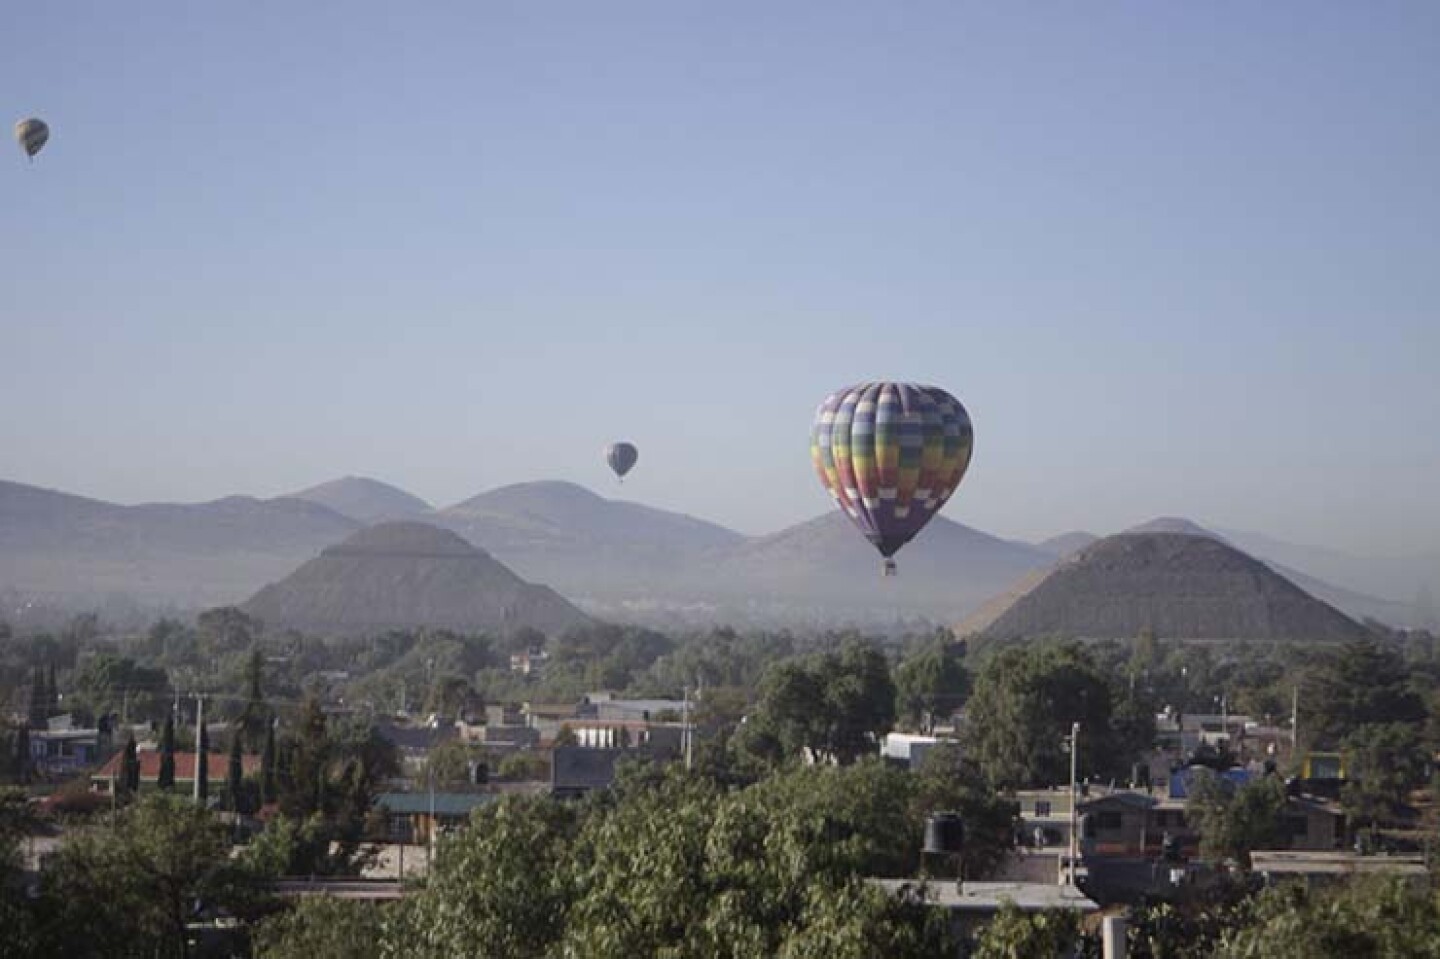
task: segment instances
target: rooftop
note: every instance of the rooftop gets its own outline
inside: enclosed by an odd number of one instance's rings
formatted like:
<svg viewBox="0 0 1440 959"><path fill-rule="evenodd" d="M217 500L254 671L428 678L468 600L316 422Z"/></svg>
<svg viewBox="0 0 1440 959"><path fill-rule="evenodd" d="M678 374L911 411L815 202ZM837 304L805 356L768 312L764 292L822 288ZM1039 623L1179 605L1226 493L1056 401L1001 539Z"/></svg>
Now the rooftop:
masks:
<svg viewBox="0 0 1440 959"><path fill-rule="evenodd" d="M926 901L951 910L987 912L997 911L1007 902L1026 912L1073 909L1088 912L1098 910L1098 905L1074 886L1049 883L1015 882L965 882L959 890L953 880L938 880L923 885ZM922 887L918 880L890 879L871 879L873 883L896 895L906 886L918 891Z"/></svg>

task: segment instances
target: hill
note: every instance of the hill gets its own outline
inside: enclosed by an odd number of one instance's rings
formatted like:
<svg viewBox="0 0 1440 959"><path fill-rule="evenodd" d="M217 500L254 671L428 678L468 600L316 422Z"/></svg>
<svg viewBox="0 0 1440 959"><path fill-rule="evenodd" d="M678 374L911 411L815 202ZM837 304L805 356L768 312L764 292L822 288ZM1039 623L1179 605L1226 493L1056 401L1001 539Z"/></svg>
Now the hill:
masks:
<svg viewBox="0 0 1440 959"><path fill-rule="evenodd" d="M1278 541L1266 540L1254 548L1235 542L1229 535L1220 533L1188 519L1176 517L1162 517L1131 528L1128 532L1168 532L1207 537L1234 547L1259 559L1275 571L1311 595L1335 607L1356 620L1372 619L1395 627L1414 626L1414 608L1405 604L1341 587L1290 565L1264 548L1266 544L1277 545Z"/></svg>
<svg viewBox="0 0 1440 959"><path fill-rule="evenodd" d="M357 523L321 505L285 497L267 500L236 495L207 503L120 505L0 480L0 587L62 603L123 594L140 602L197 607L231 602L358 528Z"/></svg>
<svg viewBox="0 0 1440 959"><path fill-rule="evenodd" d="M1067 557L1091 545L1099 539L1097 535L1084 531L1073 531L1049 538L1036 544L1036 548L1057 558Z"/></svg>
<svg viewBox="0 0 1440 959"><path fill-rule="evenodd" d="M391 522L369 527L330 547L279 582L266 586L241 606L269 626L321 633L359 633L428 626L459 630L508 632L528 626L551 634L592 621L550 588L526 582L492 557L452 532L417 522Z"/></svg>
<svg viewBox="0 0 1440 959"><path fill-rule="evenodd" d="M291 498L319 504L363 524L373 524L383 521L418 517L431 511L431 506L422 499L396 487L370 478L347 476L291 494Z"/></svg>
<svg viewBox="0 0 1440 959"><path fill-rule="evenodd" d="M855 622L893 621L900 613L950 619L965 615L1024 575L1052 564L1055 558L1033 547L1001 539L939 516L897 556L898 575L890 579L881 575L881 558L838 511L746 543L717 560L713 572L715 595L743 594L753 602L779 608L809 609L820 618Z"/></svg>
<svg viewBox="0 0 1440 959"><path fill-rule="evenodd" d="M435 513L429 521L460 534L527 578L550 582L570 596L606 599L664 596L692 581L704 556L743 544L745 538L732 530L685 515L626 501L604 498L581 486L567 482L545 481L517 484L492 490Z"/></svg>
<svg viewBox="0 0 1440 959"><path fill-rule="evenodd" d="M984 630L994 638L1054 634L1087 638L1129 638L1146 627L1170 638L1280 640L1342 640L1365 635L1362 627L1334 608L1313 597L1259 561L1214 538L1173 532L1126 533L1100 540L1063 563L1017 599Z"/></svg>

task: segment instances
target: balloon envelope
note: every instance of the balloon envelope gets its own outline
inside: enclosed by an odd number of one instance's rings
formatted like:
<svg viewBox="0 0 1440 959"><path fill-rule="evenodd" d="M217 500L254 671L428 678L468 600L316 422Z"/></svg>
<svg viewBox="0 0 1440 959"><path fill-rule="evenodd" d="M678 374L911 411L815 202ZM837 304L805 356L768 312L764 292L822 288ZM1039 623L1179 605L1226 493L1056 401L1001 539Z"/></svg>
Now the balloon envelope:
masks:
<svg viewBox="0 0 1440 959"><path fill-rule="evenodd" d="M811 435L811 456L821 481L844 513L887 560L926 525L954 492L970 464L973 447L973 428L963 404L941 388L902 383L869 382L835 391L819 405Z"/></svg>
<svg viewBox="0 0 1440 959"><path fill-rule="evenodd" d="M638 450L633 444L626 442L618 442L608 445L605 451L606 460L610 467L618 476L623 478L633 467L638 459Z"/></svg>
<svg viewBox="0 0 1440 959"><path fill-rule="evenodd" d="M45 146L49 138L49 129L47 124L36 118L30 118L16 123L14 130L15 137L20 146L27 156L33 158Z"/></svg>

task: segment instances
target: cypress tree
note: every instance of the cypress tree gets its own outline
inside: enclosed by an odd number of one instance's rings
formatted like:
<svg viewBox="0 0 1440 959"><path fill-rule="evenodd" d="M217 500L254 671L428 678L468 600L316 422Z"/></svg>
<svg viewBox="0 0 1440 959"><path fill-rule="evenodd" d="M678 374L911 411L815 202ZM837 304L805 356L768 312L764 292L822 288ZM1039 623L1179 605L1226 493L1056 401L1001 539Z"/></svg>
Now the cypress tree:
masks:
<svg viewBox="0 0 1440 959"><path fill-rule="evenodd" d="M261 732L269 718L269 709L264 699L262 686L264 658L258 645L253 647L247 665L246 675L247 681L247 701L242 714L242 720L246 741L252 751L260 747L263 740Z"/></svg>
<svg viewBox="0 0 1440 959"><path fill-rule="evenodd" d="M242 728L238 726L232 732L230 745L227 774L227 786L228 800L231 810L237 812L241 811L242 792L243 788Z"/></svg>
<svg viewBox="0 0 1440 959"><path fill-rule="evenodd" d="M140 767L136 742L132 733L128 738L124 750L121 774L121 787L124 793L133 794L138 792L140 783Z"/></svg>
<svg viewBox="0 0 1440 959"><path fill-rule="evenodd" d="M208 762L209 744L208 724L202 722L198 731L198 739L195 757L195 774L198 784L198 796L200 801L203 805L208 798Z"/></svg>
<svg viewBox="0 0 1440 959"><path fill-rule="evenodd" d="M261 803L266 804L276 801L276 769L277 759L275 725L272 721L267 727L261 762Z"/></svg>
<svg viewBox="0 0 1440 959"><path fill-rule="evenodd" d="M46 704L48 711L47 715L56 715L59 711L59 696L54 661L49 664L48 670L46 690L47 695Z"/></svg>
<svg viewBox="0 0 1440 959"><path fill-rule="evenodd" d="M47 694L45 688L45 676L43 667L36 665L33 669L27 713L28 725L33 728L41 729L46 726L47 710Z"/></svg>
<svg viewBox="0 0 1440 959"><path fill-rule="evenodd" d="M175 733L173 716L167 716L162 732L161 743L161 756L158 777L158 787L163 791L169 792L174 788L175 778Z"/></svg>
<svg viewBox="0 0 1440 959"><path fill-rule="evenodd" d="M30 742L28 726L22 724L17 732L16 739L15 766L15 777L17 782L23 785L29 783L32 765L30 750Z"/></svg>

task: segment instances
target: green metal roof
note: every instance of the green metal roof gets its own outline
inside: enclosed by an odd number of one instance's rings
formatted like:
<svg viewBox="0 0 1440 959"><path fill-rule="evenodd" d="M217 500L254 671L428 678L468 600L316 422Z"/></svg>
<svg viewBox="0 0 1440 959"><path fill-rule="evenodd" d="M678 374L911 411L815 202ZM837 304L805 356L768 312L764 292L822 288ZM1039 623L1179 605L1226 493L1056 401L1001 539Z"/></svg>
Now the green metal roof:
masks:
<svg viewBox="0 0 1440 959"><path fill-rule="evenodd" d="M437 816L467 816L474 808L495 801L497 796L485 793L437 793L433 797L433 810ZM381 793L375 800L375 806L385 806L391 813L400 815L428 814L432 809L430 792L416 792L400 793Z"/></svg>

